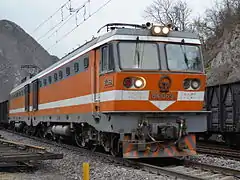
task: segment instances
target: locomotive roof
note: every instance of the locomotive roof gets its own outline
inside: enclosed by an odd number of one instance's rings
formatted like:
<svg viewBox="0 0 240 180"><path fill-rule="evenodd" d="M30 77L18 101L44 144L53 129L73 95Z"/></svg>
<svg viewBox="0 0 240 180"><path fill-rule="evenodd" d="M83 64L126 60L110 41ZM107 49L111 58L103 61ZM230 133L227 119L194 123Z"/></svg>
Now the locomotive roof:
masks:
<svg viewBox="0 0 240 180"><path fill-rule="evenodd" d="M151 35L151 31L148 29L144 29L122 28L118 28L97 37L96 37L89 41L84 44L78 48L69 53L65 56L60 59L60 60L39 73L26 81L20 84L11 91L10 93L12 93L22 88L26 85L39 78L42 77L56 69L71 61L77 57L81 55L86 53L92 49L96 48L112 40L118 40L116 39L127 40L135 40L138 35L140 40L157 41L177 42L181 42L182 39L184 39L186 43L190 43L201 44L199 38L195 33L178 31L170 31L170 32L167 37L161 36L153 36Z"/></svg>

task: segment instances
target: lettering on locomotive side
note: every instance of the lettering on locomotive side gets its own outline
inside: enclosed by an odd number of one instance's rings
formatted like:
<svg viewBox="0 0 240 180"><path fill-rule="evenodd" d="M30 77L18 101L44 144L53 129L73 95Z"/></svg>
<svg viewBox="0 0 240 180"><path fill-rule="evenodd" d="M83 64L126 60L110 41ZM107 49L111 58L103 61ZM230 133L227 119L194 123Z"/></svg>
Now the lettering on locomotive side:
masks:
<svg viewBox="0 0 240 180"><path fill-rule="evenodd" d="M114 85L113 78L114 77L106 77L108 78L104 79L104 87L112 87Z"/></svg>
<svg viewBox="0 0 240 180"><path fill-rule="evenodd" d="M149 97L150 95L149 99L152 100L176 100L177 96L177 92L166 92L168 93L156 91L151 91Z"/></svg>

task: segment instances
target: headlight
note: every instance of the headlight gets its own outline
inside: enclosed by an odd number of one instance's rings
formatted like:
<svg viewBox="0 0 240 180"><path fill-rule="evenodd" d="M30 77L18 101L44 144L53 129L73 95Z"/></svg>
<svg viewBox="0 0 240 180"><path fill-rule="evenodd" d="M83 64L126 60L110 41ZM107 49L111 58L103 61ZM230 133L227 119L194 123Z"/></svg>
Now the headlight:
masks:
<svg viewBox="0 0 240 180"><path fill-rule="evenodd" d="M144 84L143 80L141 79L137 79L134 84L136 88L139 88L143 86Z"/></svg>
<svg viewBox="0 0 240 180"><path fill-rule="evenodd" d="M159 34L161 31L161 27L157 26L155 26L153 30L155 32L153 33Z"/></svg>
<svg viewBox="0 0 240 180"><path fill-rule="evenodd" d="M170 30L169 29L168 27L164 27L162 30L163 34L168 34Z"/></svg>
<svg viewBox="0 0 240 180"><path fill-rule="evenodd" d="M196 79L194 79L193 81L192 79L191 85L193 89L198 89L200 85L200 81Z"/></svg>
<svg viewBox="0 0 240 180"><path fill-rule="evenodd" d="M152 34L153 35L160 36L163 35L161 36L165 36L171 31L169 30L171 29L166 26L159 26L155 25L157 26L152 26L151 30Z"/></svg>

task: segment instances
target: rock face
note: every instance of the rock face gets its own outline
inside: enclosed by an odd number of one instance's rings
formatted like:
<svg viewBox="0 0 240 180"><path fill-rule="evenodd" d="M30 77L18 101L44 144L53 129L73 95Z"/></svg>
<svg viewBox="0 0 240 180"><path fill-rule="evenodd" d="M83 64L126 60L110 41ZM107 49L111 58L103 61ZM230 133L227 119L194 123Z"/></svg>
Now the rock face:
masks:
<svg viewBox="0 0 240 180"><path fill-rule="evenodd" d="M223 84L233 82L240 81L240 25L239 23L236 27L230 30L225 30L222 37L216 40L211 43L212 45L210 49L208 46L208 50L209 51L205 52L205 60L207 60L208 68L207 72L208 80L208 85L212 85Z"/></svg>
<svg viewBox="0 0 240 180"><path fill-rule="evenodd" d="M48 67L54 63L59 60L56 56L51 56L48 52L20 27L14 23L10 21L5 20L1 20L0 23L0 102L4 100L8 99L8 95L12 88L22 80L28 73L25 69L21 69L21 66L27 64L35 65L42 69L44 69Z"/></svg>

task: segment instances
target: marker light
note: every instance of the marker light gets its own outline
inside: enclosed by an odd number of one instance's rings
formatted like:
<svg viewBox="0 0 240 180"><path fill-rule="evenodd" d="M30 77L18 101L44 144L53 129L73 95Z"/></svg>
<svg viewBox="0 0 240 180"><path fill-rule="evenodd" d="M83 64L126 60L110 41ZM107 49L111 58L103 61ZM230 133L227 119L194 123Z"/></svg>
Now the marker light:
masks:
<svg viewBox="0 0 240 180"><path fill-rule="evenodd" d="M193 81L192 79L191 85L193 89L195 89L199 88L200 84L200 81L196 79L194 79Z"/></svg>
<svg viewBox="0 0 240 180"><path fill-rule="evenodd" d="M138 88L142 87L144 83L142 79L137 79L134 84L136 88Z"/></svg>
<svg viewBox="0 0 240 180"><path fill-rule="evenodd" d="M128 77L129 78L125 78L123 82L123 84L126 88L130 88L132 85L132 79Z"/></svg>
<svg viewBox="0 0 240 180"><path fill-rule="evenodd" d="M184 90L185 89L189 89L190 87L191 81L189 79L185 79L183 83Z"/></svg>

